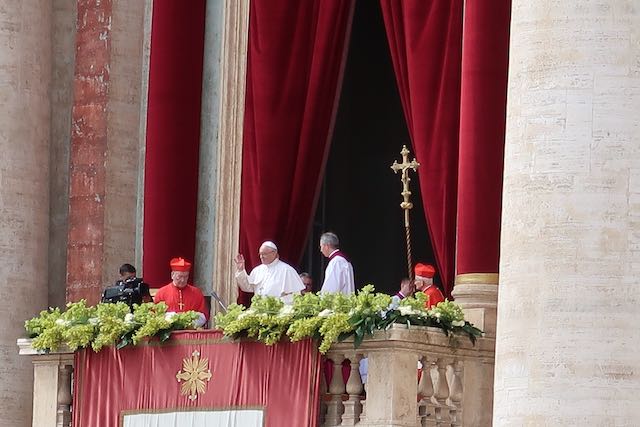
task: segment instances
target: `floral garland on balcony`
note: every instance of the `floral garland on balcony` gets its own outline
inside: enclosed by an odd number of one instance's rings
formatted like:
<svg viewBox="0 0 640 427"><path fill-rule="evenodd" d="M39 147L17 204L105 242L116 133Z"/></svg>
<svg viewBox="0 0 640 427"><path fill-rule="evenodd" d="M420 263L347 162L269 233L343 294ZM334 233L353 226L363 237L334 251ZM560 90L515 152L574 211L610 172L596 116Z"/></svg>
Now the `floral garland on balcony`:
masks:
<svg viewBox="0 0 640 427"><path fill-rule="evenodd" d="M346 295L339 293L314 294L310 293L295 297L293 305L284 305L278 298L254 296L250 308L231 303L227 312L216 315L215 324L226 336L236 338L246 336L269 345L275 344L285 337L294 342L308 338L318 339L320 353L326 353L333 344L353 336L355 348L359 346L364 338L377 330L385 330L395 323L440 328L446 335L466 335L474 344L477 337L482 336L482 332L464 319L462 310L455 302L445 301L430 309L425 308L427 296L420 292L413 296L398 301L386 294L375 293L373 285L367 285L356 294ZM87 306L85 300L67 304L67 309L52 308L41 312L39 316L25 322L25 329L32 340L32 348L46 352L55 351L64 346L73 351L90 346L96 352L107 346L124 347L131 344L135 345L145 338L155 336L164 342L174 330L194 329L194 322L198 317L197 312L168 313L165 303L134 304L133 313L125 303L109 304L101 303L92 307Z"/></svg>
<svg viewBox="0 0 640 427"><path fill-rule="evenodd" d="M200 315L193 311L182 313L167 312L166 303L145 303L140 305L134 304L132 313L127 303L100 303L92 307L87 306L85 300L73 303L68 303L64 312L57 308L42 311L39 316L25 322L25 329L32 340L32 348L46 352L55 351L64 346L73 351L91 346L96 353L106 346L116 345L118 349L131 344L136 345L144 338L156 336L165 341L173 330L194 329L194 321Z"/></svg>
<svg viewBox="0 0 640 427"><path fill-rule="evenodd" d="M430 309L425 308L428 296L419 291L415 297L405 298L399 301L385 294L375 293L373 285L367 285L356 294L346 295L339 293L307 294L294 297L294 305L284 305L278 298L254 296L250 308L246 308L242 305L231 304L226 313L219 313L215 318L216 327L222 330L226 336L235 338L246 336L270 345L277 343L285 336L292 341L314 338L320 342L319 349L324 355L334 343L354 335L354 346L358 347L366 335L372 335L375 330L385 330L395 323L440 328L446 335L455 334L466 335L474 344L477 337L482 336L483 332L465 320L462 310L456 303L447 300Z"/></svg>

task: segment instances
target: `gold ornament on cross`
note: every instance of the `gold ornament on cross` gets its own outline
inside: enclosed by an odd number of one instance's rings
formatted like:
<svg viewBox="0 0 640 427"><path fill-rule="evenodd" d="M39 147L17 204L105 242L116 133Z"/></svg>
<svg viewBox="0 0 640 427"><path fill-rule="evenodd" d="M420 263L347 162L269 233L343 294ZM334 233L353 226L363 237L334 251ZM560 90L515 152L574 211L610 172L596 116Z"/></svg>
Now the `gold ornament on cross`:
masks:
<svg viewBox="0 0 640 427"><path fill-rule="evenodd" d="M198 351L194 351L191 357L183 358L183 369L177 372L176 377L178 383L183 382L181 386L181 395L188 395L188 399L192 401L198 398L198 394L206 393L207 384L213 376L209 368L209 363L208 358L200 358L200 354Z"/></svg>
<svg viewBox="0 0 640 427"><path fill-rule="evenodd" d="M403 200L400 206L404 211L404 222L406 239L407 251L408 274L410 278L413 278L413 274L411 248L410 229L409 213L413 206L410 200L411 192L409 186L411 179L409 176L409 170L416 172L420 165L415 158L410 161L408 156L410 152L404 144L400 153L402 156L402 163L399 164L396 160L391 166L391 169L396 173L401 170L402 193Z"/></svg>

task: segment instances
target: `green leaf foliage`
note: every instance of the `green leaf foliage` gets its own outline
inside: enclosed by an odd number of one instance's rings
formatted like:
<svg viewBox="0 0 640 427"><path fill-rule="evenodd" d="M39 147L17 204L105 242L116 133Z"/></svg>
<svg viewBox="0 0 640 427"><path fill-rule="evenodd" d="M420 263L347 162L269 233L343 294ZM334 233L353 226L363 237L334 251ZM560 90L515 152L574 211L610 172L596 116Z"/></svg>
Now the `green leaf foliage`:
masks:
<svg viewBox="0 0 640 427"><path fill-rule="evenodd" d="M356 294L346 295L339 293L308 294L295 296L293 305L286 306L276 297L254 296L249 308L236 304L229 305L227 312L216 315L215 324L226 336L234 338L249 337L270 345L274 344L285 338L294 341L310 338L319 341L319 351L325 354L334 343L353 337L357 348L367 336L371 336L376 330L385 330L395 323L405 324L409 327L414 326L426 326L440 328L446 334L466 335L474 344L477 337L482 336L482 332L464 320L462 309L453 302L445 301L430 309L426 309L427 297L422 293L399 301L385 294L377 293L372 285L367 285Z"/></svg>
<svg viewBox="0 0 640 427"><path fill-rule="evenodd" d="M65 312L56 307L43 311L36 317L25 322L25 328L29 337L33 338L32 348L43 351L55 351L64 346L74 351L80 348L90 347L97 352L106 346L115 346L119 349L132 344L137 344L145 338L157 336L163 341L169 338L171 332L175 330L193 329L194 320L198 319L198 313L191 311L183 313L167 313L167 306L163 303L134 304L133 313L125 303L109 304L101 303L93 307L87 306L85 300L73 303L68 303Z"/></svg>

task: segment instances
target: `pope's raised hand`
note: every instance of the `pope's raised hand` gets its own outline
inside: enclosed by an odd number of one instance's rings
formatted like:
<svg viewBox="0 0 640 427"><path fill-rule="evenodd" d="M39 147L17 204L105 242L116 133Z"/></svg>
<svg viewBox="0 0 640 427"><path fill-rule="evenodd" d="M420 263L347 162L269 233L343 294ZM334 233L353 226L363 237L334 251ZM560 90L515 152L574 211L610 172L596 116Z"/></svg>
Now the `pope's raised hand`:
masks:
<svg viewBox="0 0 640 427"><path fill-rule="evenodd" d="M242 254L238 254L235 258L235 260L237 271L241 271L245 269L245 260Z"/></svg>

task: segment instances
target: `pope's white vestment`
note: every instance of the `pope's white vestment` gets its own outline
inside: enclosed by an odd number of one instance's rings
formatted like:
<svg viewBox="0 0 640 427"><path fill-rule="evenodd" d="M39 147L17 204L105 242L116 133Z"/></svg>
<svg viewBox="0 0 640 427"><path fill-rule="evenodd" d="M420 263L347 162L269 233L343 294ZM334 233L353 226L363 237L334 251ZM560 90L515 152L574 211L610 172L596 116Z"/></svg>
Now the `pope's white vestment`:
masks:
<svg viewBox="0 0 640 427"><path fill-rule="evenodd" d="M261 264L254 268L248 276L246 270L238 271L235 275L238 286L245 292L252 292L258 295L279 297L284 303L291 304L293 301L293 295L300 294L305 287L303 283L295 269L284 262L277 259L269 264Z"/></svg>

